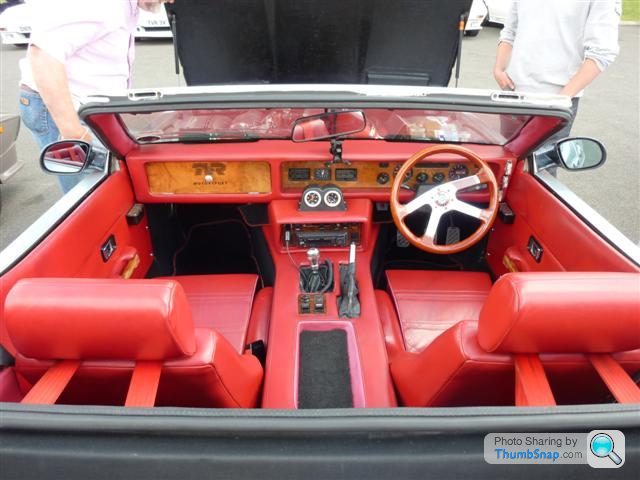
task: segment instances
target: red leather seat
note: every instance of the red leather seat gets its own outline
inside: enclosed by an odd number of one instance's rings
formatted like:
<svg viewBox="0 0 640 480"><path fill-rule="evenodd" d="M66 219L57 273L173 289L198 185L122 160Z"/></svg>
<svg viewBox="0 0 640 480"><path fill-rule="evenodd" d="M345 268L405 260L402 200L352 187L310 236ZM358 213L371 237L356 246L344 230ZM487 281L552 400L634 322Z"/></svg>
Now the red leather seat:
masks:
<svg viewBox="0 0 640 480"><path fill-rule="evenodd" d="M446 330L420 353L403 352L392 348L391 373L401 404L408 406L515 405L516 396L514 358L524 355L539 358L550 384L556 402L561 404L605 402L608 398L608 390L593 365L594 360L608 353L621 368L614 376L617 380L640 369L640 276L636 274L563 273L525 273L504 275L493 287L481 312L479 321L463 321ZM391 322L387 306L382 321ZM620 383L628 385L630 380L627 376Z"/></svg>
<svg viewBox="0 0 640 480"><path fill-rule="evenodd" d="M405 350L409 352L419 352L432 342L447 329L463 320L476 320L491 288L492 283L489 274L474 272L388 270L387 274L388 288L396 307Z"/></svg>
<svg viewBox="0 0 640 480"><path fill-rule="evenodd" d="M257 340L266 340L269 315L259 315L266 310L270 314L270 300L272 296L272 288L261 289L256 296L255 303L261 305L255 312L252 320L254 300L258 279L257 275L251 274L226 274L224 275L206 275L163 277L164 280L175 280L181 284L187 296L191 309L193 321L196 328L201 327L213 329L224 336L239 353L243 352L247 344ZM254 336L257 330L264 338ZM247 333L254 335L248 339Z"/></svg>
<svg viewBox="0 0 640 480"><path fill-rule="evenodd" d="M25 279L17 283L7 296L4 313L9 334L18 351L15 369L20 387L26 395L49 368L62 361L80 362L77 370L59 398L59 403L123 405L134 369L139 362L157 363L162 368L154 405L165 406L216 407L253 407L257 406L263 375L259 361L249 353L241 354L237 337L235 346L212 328L219 315L235 315L230 305L208 316L209 327L194 329L189 299L180 283L173 280L61 279ZM269 290L260 296L261 312L253 312L256 325L244 327L257 335L262 335L270 304ZM236 318L244 322L248 314L243 303Z"/></svg>

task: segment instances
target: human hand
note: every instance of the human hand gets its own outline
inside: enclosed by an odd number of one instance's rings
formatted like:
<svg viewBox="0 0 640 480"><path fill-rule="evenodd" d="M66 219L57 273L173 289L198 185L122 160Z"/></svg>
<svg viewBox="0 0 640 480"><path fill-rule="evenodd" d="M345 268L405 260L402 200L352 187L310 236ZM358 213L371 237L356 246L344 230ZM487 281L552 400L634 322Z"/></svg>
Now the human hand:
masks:
<svg viewBox="0 0 640 480"><path fill-rule="evenodd" d="M61 130L60 139L63 140L80 140L92 144L96 141L95 140L88 127L77 125L79 126L69 129L65 130Z"/></svg>
<svg viewBox="0 0 640 480"><path fill-rule="evenodd" d="M507 90L511 91L515 90L515 85L511 79L505 71L495 70L494 73L494 77L497 83L502 90Z"/></svg>

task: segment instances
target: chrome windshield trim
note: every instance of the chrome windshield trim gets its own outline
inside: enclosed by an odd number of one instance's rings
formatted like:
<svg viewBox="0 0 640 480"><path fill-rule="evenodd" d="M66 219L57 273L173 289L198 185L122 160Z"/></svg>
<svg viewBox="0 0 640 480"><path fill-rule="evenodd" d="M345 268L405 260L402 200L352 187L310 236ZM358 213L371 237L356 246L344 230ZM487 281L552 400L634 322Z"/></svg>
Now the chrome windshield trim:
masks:
<svg viewBox="0 0 640 480"><path fill-rule="evenodd" d="M640 246L635 244L608 221L560 181L545 170L537 170L534 175L545 185L557 195L580 217L597 233L621 253L637 265L640 266Z"/></svg>
<svg viewBox="0 0 640 480"><path fill-rule="evenodd" d="M106 175L104 171L88 171L80 182L61 198L24 231L0 253L0 275L3 275L35 247L87 196Z"/></svg>

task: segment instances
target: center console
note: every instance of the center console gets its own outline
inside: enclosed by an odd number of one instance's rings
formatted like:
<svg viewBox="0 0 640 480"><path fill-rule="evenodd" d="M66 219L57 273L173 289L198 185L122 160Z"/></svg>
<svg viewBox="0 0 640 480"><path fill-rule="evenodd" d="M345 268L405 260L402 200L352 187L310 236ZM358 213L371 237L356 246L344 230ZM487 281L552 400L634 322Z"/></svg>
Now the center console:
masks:
<svg viewBox="0 0 640 480"><path fill-rule="evenodd" d="M298 200L274 200L269 205L269 225L264 228L276 271L263 394L263 408L336 408L344 406L379 408L396 406L396 402L389 373L387 354L370 269L371 258L378 230L372 221L373 206L371 200L350 198L343 210L301 210ZM331 361L338 358L343 366L325 379ZM313 384L327 384L327 389L315 390Z"/></svg>

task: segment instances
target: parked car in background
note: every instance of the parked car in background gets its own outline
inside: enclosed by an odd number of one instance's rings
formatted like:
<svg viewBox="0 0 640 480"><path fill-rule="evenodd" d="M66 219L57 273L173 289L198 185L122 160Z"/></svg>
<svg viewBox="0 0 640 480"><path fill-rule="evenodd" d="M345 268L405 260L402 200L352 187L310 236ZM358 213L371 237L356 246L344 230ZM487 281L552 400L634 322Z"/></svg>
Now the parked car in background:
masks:
<svg viewBox="0 0 640 480"><path fill-rule="evenodd" d="M498 26L504 25L508 12L510 0L483 0L487 10L487 15L485 20L485 24L490 24Z"/></svg>
<svg viewBox="0 0 640 480"><path fill-rule="evenodd" d="M13 114L0 114L0 184L3 184L22 168L24 162L18 161L16 149L16 143L20 128L20 116ZM0 195L0 211L2 206Z"/></svg>
<svg viewBox="0 0 640 480"><path fill-rule="evenodd" d="M465 36L469 36L474 37L478 35L484 23L485 23L488 11L484 1L482 0L473 0L468 14L464 32Z"/></svg>
<svg viewBox="0 0 640 480"><path fill-rule="evenodd" d="M0 14L0 36L4 45L24 45L28 44L32 28L33 19L37 14L37 3L28 0L25 2L21 2L7 8ZM169 22L166 14L163 9L160 13L152 13L141 10L135 34L136 38L144 39L147 38L171 38L172 36Z"/></svg>

